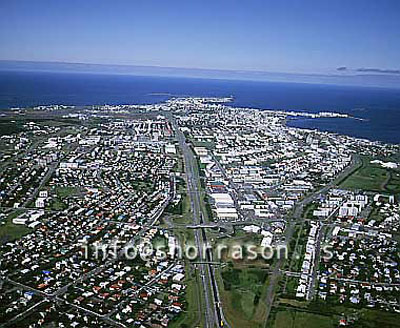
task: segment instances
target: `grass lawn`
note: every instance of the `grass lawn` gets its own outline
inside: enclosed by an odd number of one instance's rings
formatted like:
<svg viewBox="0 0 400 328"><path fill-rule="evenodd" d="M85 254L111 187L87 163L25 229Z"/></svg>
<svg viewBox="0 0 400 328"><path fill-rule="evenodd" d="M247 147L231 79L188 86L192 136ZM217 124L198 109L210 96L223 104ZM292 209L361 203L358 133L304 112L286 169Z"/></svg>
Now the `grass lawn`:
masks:
<svg viewBox="0 0 400 328"><path fill-rule="evenodd" d="M390 174L390 179L386 185L386 190L394 194L399 194L400 192L400 171L398 170L394 171L391 171Z"/></svg>
<svg viewBox="0 0 400 328"><path fill-rule="evenodd" d="M199 313L199 304L201 309L204 309L203 298L202 283L199 277L199 273L187 261L185 264L186 277L185 282L187 286L185 290L185 296L186 306L184 311L174 321L169 324L169 327L175 328L192 327L202 327L204 315L204 313ZM186 244L194 244L194 232L186 229L177 229L175 232L182 246Z"/></svg>
<svg viewBox="0 0 400 328"><path fill-rule="evenodd" d="M189 196L185 193L181 193L182 197L179 204L176 206L180 209L177 211L172 207L166 210L171 214L171 215L173 223L184 224L182 223L188 224L193 222Z"/></svg>
<svg viewBox="0 0 400 328"><path fill-rule="evenodd" d="M307 302L303 301L300 301L296 299L287 298L279 298L279 304L293 306L291 307L302 308L307 308Z"/></svg>
<svg viewBox="0 0 400 328"><path fill-rule="evenodd" d="M0 243L6 242L18 239L32 231L32 230L24 225L16 225L12 223L12 220L24 212L21 209L20 210L16 210L9 215L6 219L4 225L0 225Z"/></svg>
<svg viewBox="0 0 400 328"><path fill-rule="evenodd" d="M62 201L58 199L54 199L50 204L50 207L52 210L59 211L65 210L67 207L67 205L62 202Z"/></svg>
<svg viewBox="0 0 400 328"><path fill-rule="evenodd" d="M8 121L6 121L2 119L0 119L0 135L9 135L23 131L23 128L21 122L13 121L6 120Z"/></svg>
<svg viewBox="0 0 400 328"><path fill-rule="evenodd" d="M57 197L61 199L64 199L70 196L73 196L79 194L79 189L75 187L57 187L56 190Z"/></svg>
<svg viewBox="0 0 400 328"><path fill-rule="evenodd" d="M314 210L318 209L318 203L309 203L308 205L307 203L305 210L304 208L304 212L303 216L307 219L312 219L314 218L313 213Z"/></svg>
<svg viewBox="0 0 400 328"><path fill-rule="evenodd" d="M267 271L257 268L251 268L239 269L230 267L225 269L221 272L221 276L217 278L224 309L224 313L228 321L235 327L263 327L266 310L266 306L263 300L265 296L267 276Z"/></svg>
<svg viewBox="0 0 400 328"><path fill-rule="evenodd" d="M177 319L170 324L169 327L174 328L189 327L193 327L200 326L198 321L203 319L203 313L199 313L198 306L200 300L199 300L201 293L198 285L202 283L197 281L196 275L191 275L186 281L187 287L185 293L185 298L187 303L187 307L185 311L179 315ZM189 268L187 265L186 269L188 270Z"/></svg>
<svg viewBox="0 0 400 328"><path fill-rule="evenodd" d="M360 314L359 319L354 326L355 327L372 328L379 327L392 328L396 327L400 327L399 315L395 313L390 313L382 311L367 309L363 309Z"/></svg>
<svg viewBox="0 0 400 328"><path fill-rule="evenodd" d="M64 200L72 196L79 195L80 191L79 188L73 187L56 187L55 190L56 197L53 197L50 203L50 209L54 210L59 211L66 209L67 207L66 203L64 203Z"/></svg>
<svg viewBox="0 0 400 328"><path fill-rule="evenodd" d="M372 159L368 157L362 157L362 166L347 178L340 184L340 187L348 189L359 189L377 192L390 192L391 190L399 192L400 191L400 187L398 183L400 182L400 178L397 173L399 172L383 168L378 164L374 164L370 162Z"/></svg>
<svg viewBox="0 0 400 328"><path fill-rule="evenodd" d="M276 315L276 316L273 328L305 328L303 327L312 328L332 328L337 326L337 322L329 316L325 316L321 315L304 312L288 310L280 310Z"/></svg>
<svg viewBox="0 0 400 328"><path fill-rule="evenodd" d="M332 306L324 302L315 302L309 303L288 299L280 299L278 308L274 315L275 319L270 327L277 328L286 328L319 327L323 328L334 327L338 327L338 321L344 316L348 318L352 318L351 327L364 328L386 327L391 328L400 327L400 322L397 314L379 310L366 308L362 309L339 305ZM282 308L285 306L289 306L294 308Z"/></svg>

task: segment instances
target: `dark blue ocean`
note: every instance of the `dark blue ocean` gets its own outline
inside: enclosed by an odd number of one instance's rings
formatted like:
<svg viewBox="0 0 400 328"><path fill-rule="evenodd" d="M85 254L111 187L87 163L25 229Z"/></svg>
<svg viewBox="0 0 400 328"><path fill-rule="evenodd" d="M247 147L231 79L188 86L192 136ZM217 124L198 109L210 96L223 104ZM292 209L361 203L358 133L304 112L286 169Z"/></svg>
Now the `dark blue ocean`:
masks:
<svg viewBox="0 0 400 328"><path fill-rule="evenodd" d="M232 96L236 99L232 105L268 109L304 110L311 112L326 110L346 113L365 120L343 119L298 119L290 121L288 125L305 128L312 128L392 143L400 143L400 89L369 88L298 83L264 82L158 77L147 77L124 75L112 75L81 73L18 72L4 71L0 73L0 109L49 104L87 105L94 104L133 104L154 103L166 100L172 96Z"/></svg>

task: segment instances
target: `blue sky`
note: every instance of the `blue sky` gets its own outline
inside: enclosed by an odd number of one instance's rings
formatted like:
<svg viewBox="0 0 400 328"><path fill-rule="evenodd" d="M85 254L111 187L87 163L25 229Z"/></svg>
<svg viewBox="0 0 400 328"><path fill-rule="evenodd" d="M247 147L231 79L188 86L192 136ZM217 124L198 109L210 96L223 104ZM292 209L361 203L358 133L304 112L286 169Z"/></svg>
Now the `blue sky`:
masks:
<svg viewBox="0 0 400 328"><path fill-rule="evenodd" d="M314 0L301 0L295 1L279 0L186 0L182 1L168 0L130 0L126 1L78 0L59 1L55 0L6 1L2 0L0 4L0 59L11 60L53 61L111 64L149 65L183 67L306 73L325 73L334 72L338 66L347 66L351 71L359 68L400 69L400 1L338 0L332 1Z"/></svg>

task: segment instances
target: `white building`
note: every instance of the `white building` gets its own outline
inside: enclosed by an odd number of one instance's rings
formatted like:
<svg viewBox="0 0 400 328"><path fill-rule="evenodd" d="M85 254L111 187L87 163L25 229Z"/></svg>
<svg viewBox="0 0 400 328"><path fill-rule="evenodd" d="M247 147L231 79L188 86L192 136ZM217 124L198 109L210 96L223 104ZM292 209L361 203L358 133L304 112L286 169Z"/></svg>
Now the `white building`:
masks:
<svg viewBox="0 0 400 328"><path fill-rule="evenodd" d="M168 154L176 154L176 149L175 145L171 144L166 144L165 147L165 153Z"/></svg>
<svg viewBox="0 0 400 328"><path fill-rule="evenodd" d="M40 208L44 208L45 206L45 198L42 198L40 197L36 199L35 203L35 207Z"/></svg>

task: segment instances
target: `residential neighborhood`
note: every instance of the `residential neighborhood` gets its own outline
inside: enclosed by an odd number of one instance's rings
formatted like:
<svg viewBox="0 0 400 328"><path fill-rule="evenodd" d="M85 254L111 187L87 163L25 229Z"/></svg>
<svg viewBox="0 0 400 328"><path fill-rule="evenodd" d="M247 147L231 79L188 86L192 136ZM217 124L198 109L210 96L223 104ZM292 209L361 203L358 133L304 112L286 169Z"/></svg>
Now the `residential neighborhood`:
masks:
<svg viewBox="0 0 400 328"><path fill-rule="evenodd" d="M161 103L146 105L40 106L17 110L23 117L20 130L0 136L0 255L0 325L14 327L238 327L262 327L267 319L278 322L281 311L301 312L318 310L319 316L337 326L354 324L363 319L363 309L390 315L399 313L400 278L399 265L400 191L399 146L325 132L290 127L287 122L302 115L311 118L342 118L340 114L332 112L313 113L233 107L231 98L214 98L176 97ZM227 248L238 245L254 247L254 258L233 257L231 252L218 252L221 245ZM188 249L198 257L190 258Z"/></svg>

